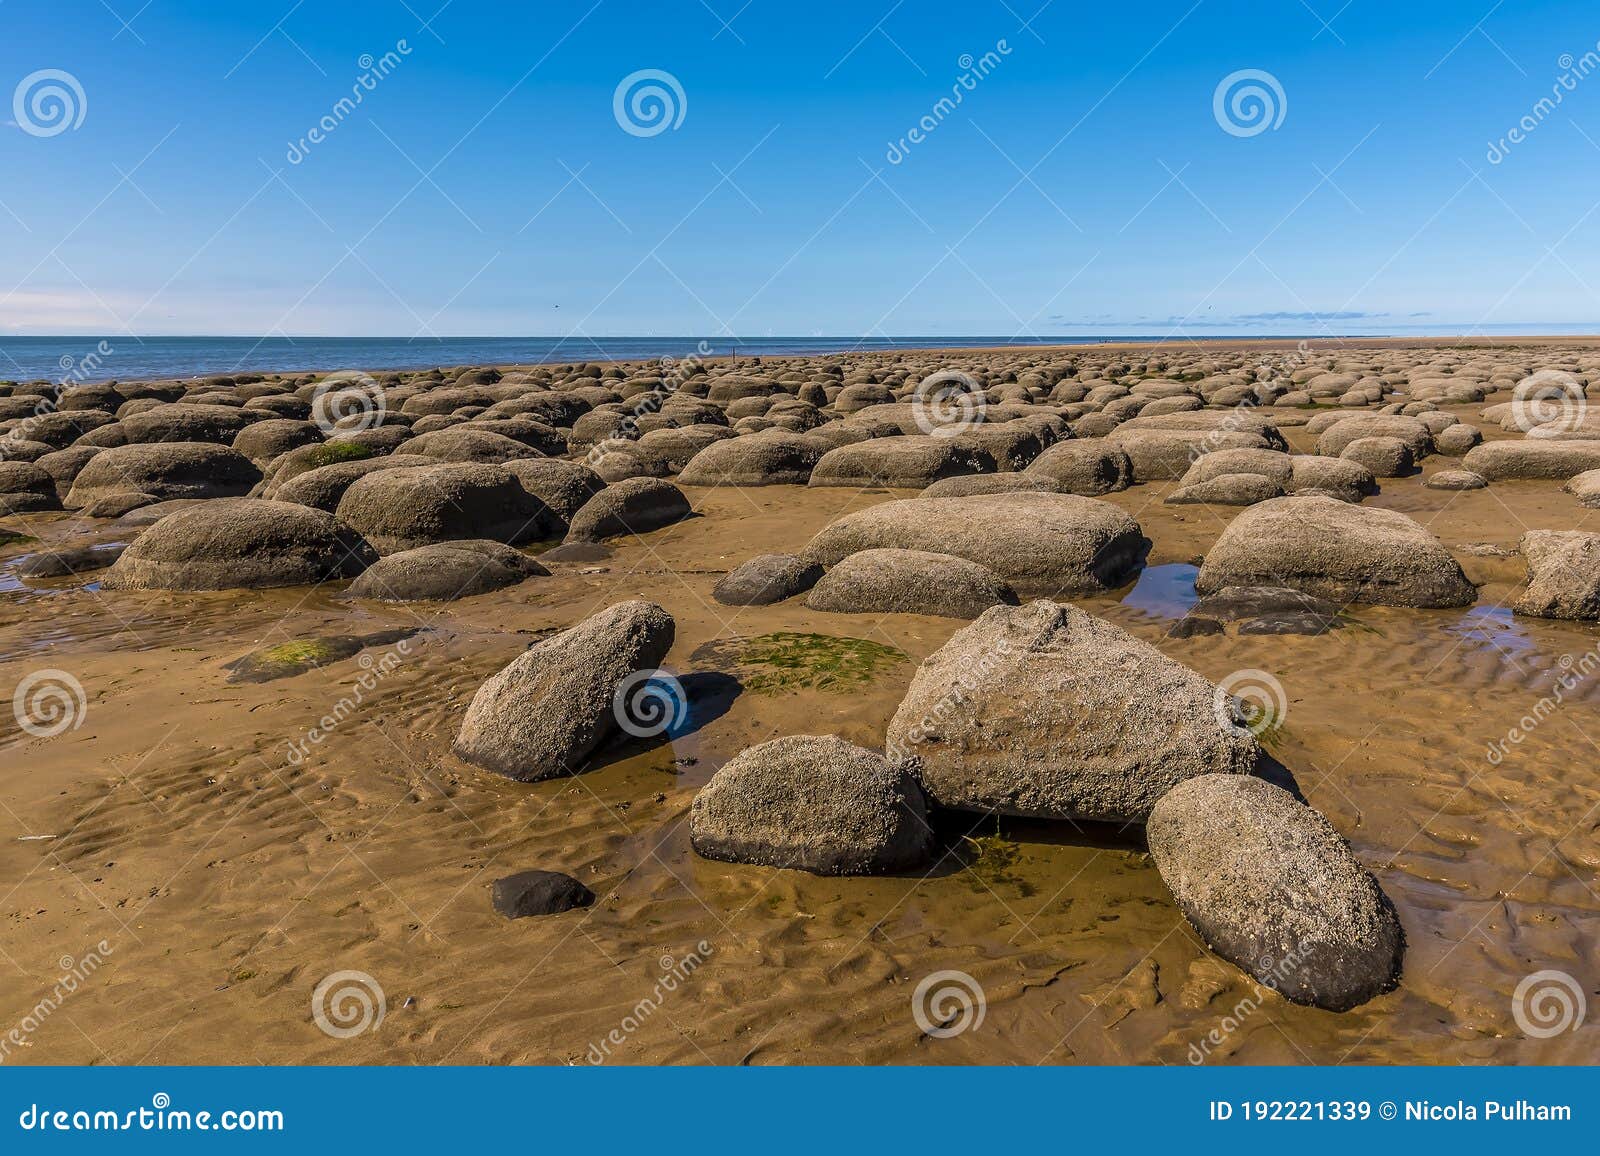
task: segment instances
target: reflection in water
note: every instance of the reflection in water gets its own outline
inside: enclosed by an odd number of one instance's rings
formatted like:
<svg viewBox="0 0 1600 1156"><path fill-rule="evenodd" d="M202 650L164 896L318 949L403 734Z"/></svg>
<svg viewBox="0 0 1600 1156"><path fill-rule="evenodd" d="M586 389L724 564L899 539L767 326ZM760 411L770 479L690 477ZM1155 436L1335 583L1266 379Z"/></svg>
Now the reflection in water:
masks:
<svg viewBox="0 0 1600 1156"><path fill-rule="evenodd" d="M1446 627L1446 632L1470 643L1489 647L1509 658L1519 658L1534 654L1538 648L1526 625L1516 617L1508 607L1484 606L1468 609L1458 621Z"/></svg>
<svg viewBox="0 0 1600 1156"><path fill-rule="evenodd" d="M1176 619L1183 618L1198 600L1195 584L1198 568L1185 562L1147 567L1143 570L1132 590L1121 600L1123 605L1159 617Z"/></svg>

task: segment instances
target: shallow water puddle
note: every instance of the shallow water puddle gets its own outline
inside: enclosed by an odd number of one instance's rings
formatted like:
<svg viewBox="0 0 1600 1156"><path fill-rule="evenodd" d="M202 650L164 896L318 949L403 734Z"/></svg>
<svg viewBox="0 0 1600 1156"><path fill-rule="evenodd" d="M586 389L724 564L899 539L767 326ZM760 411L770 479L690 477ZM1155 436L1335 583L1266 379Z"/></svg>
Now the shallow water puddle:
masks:
<svg viewBox="0 0 1600 1156"><path fill-rule="evenodd" d="M1199 567L1186 563L1173 563L1147 567L1141 572L1133 588L1121 601L1122 605L1162 618L1182 619L1200 598L1194 586Z"/></svg>

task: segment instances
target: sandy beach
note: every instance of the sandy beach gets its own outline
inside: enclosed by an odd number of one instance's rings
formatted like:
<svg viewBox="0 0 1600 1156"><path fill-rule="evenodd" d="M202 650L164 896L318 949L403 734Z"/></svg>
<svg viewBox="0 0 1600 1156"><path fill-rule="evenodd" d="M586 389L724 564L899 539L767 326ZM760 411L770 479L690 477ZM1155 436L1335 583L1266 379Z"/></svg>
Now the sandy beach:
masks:
<svg viewBox="0 0 1600 1156"><path fill-rule="evenodd" d="M1585 391L1600 368L1600 338L1237 342L887 353L672 364L640 362L348 376L330 394L317 374L195 381L76 388L43 420L28 409L49 387L0 386L0 428L13 513L0 520L0 686L9 695L42 670L70 676L59 714L0 711L1 1033L27 1022L5 1063L628 1064L1554 1064L1592 1061L1596 1027L1539 1038L1517 1028L1518 984L1545 969L1588 975L1600 935L1597 828L1595 618L1513 613L1529 581L1524 536L1540 531L1600 532L1595 511L1565 485L1594 466L1496 467L1472 489L1429 486L1444 471L1474 471L1485 446L1589 447ZM932 806L933 853L911 870L838 876L702 857L689 845L693 799L739 753L786 735L832 735L875 753L920 668L972 617L812 608L804 592L769 605L728 605L712 590L756 555L801 555L829 525L952 478L1023 473L1057 446L1129 455L1132 483L1088 498L1136 521L1148 553L1104 590L1058 596L1219 686L1241 672L1267 672L1284 694L1260 740L1393 902L1406 945L1397 985L1343 1012L1293 1003L1218 955L1175 902L1138 823L1055 820ZM562 529L499 538L548 571L454 600L351 597L356 573L188 590L138 545L165 518L243 497L285 503L282 458L340 444L502 471L509 461L552 457L595 468L607 493L640 477L677 487L693 515L563 543ZM1330 503L1261 476L1260 500L1172 498L1211 454L1245 452L1212 432L1267 439L1257 452L1358 463L1373 485L1340 508L1398 512L1435 537L1476 591L1469 604L1430 607L1338 598L1340 622L1320 633L1173 632L1197 602L1196 574L1231 524L1267 503ZM478 688L533 645L632 598L657 604L675 625L663 668L682 684L688 719L666 736L609 735L574 774L518 783L452 749ZM656 437L706 425L728 430L704 447L791 435L812 445L811 484L693 484L698 446ZM819 484L822 456L899 441L960 446L992 429L989 465L941 457L933 476ZM530 869L565 873L594 893L591 906L508 920L490 902L494 881ZM982 989L982 1019L950 1035L912 1014L922 980L957 971ZM383 1001L360 1032L329 1032L313 1013L319 983L359 972ZM123 484L106 463L137 446L226 446L244 465L154 466ZM954 434L910 426L934 373L971 382L936 400L963 413ZM328 513L388 558L406 535L342 499ZM55 577L26 574L29 558L86 547L127 547L114 567L77 560ZM1392 418L1353 444L1328 452L1339 419ZM1138 431L1183 431L1174 471ZM1009 557L975 558L1032 601ZM995 495L955 498L979 525ZM91 956L96 962L63 999L50 995ZM496 536L447 526L434 541ZM1542 371L1557 391L1517 390Z"/></svg>

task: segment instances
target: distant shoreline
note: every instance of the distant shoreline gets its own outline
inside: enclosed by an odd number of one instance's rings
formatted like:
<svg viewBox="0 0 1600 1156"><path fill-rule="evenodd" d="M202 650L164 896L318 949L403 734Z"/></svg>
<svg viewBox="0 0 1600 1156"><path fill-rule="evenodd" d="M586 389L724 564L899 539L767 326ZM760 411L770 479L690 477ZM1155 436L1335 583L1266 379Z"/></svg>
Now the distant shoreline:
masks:
<svg viewBox="0 0 1600 1156"><path fill-rule="evenodd" d="M561 364L621 364L695 358L715 365L756 359L842 357L904 353L961 356L1060 352L1090 349L1133 353L1180 349L1294 349L1303 344L1315 349L1345 349L1354 347L1505 348L1562 345L1592 347L1600 343L1600 334L1398 335L1233 335L1141 338L1127 335L1044 339L901 337L875 339L777 337L724 344L699 338L606 338L586 350L567 338L403 338L97 337L23 337L0 339L0 381L90 384L112 381L187 380L241 374L308 374L350 370L370 373L411 372L454 366L526 367Z"/></svg>

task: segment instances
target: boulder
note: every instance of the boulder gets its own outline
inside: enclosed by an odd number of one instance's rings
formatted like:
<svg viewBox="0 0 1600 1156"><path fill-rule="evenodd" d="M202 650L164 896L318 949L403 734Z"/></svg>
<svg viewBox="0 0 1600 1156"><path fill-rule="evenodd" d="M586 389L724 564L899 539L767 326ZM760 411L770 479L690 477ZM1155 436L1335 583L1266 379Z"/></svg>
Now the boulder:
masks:
<svg viewBox="0 0 1600 1156"><path fill-rule="evenodd" d="M382 557L356 578L347 591L350 596L384 601L453 600L493 591L522 582L529 577L549 575L549 571L535 560L502 543L485 540L463 540L436 543Z"/></svg>
<svg viewBox="0 0 1600 1156"><path fill-rule="evenodd" d="M0 459L0 515L14 514L61 509L61 504L57 495L55 480L50 473L35 463Z"/></svg>
<svg viewBox="0 0 1600 1156"><path fill-rule="evenodd" d="M348 487L335 510L339 519L361 533L379 553L393 553L440 541L466 539L487 539L515 545L545 537L548 513L543 503L525 491L513 475L493 464L442 463L430 466L379 470L361 477Z"/></svg>
<svg viewBox="0 0 1600 1156"><path fill-rule="evenodd" d="M41 551L27 556L15 565L15 572L20 576L30 578L61 578L92 572L111 566L127 548L122 545L106 545L107 546L69 547Z"/></svg>
<svg viewBox="0 0 1600 1156"><path fill-rule="evenodd" d="M699 451L683 468L678 479L683 485L724 486L805 485L828 447L809 436L773 429L756 434L715 441Z"/></svg>
<svg viewBox="0 0 1600 1156"><path fill-rule="evenodd" d="M893 548L861 550L840 560L811 590L806 603L813 609L847 613L907 613L959 618L975 618L993 605L1017 603L1015 592L984 565L947 554Z"/></svg>
<svg viewBox="0 0 1600 1156"><path fill-rule="evenodd" d="M692 511L687 499L678 487L661 479L640 477L628 479L608 486L589 500L571 517L566 542L596 541L625 534L644 534L691 516Z"/></svg>
<svg viewBox="0 0 1600 1156"><path fill-rule="evenodd" d="M1133 483L1133 465L1126 452L1100 438L1064 440L1046 449L1027 466L1025 475L1043 477L1055 482L1063 493L1094 497L1127 489Z"/></svg>
<svg viewBox="0 0 1600 1156"><path fill-rule="evenodd" d="M1433 451L1433 439L1428 427L1415 418L1381 414L1361 414L1343 417L1320 432L1317 443L1317 453L1322 456L1339 457L1351 443L1364 438L1377 437L1395 438L1407 444L1414 460L1419 461Z"/></svg>
<svg viewBox="0 0 1600 1156"><path fill-rule="evenodd" d="M1211 504L1235 506L1248 506L1283 495L1283 488L1279 483L1264 475L1252 473L1218 475L1192 485L1185 485L1164 498L1166 504Z"/></svg>
<svg viewBox="0 0 1600 1156"><path fill-rule="evenodd" d="M1398 438L1386 436L1369 436L1354 439L1344 446L1339 455L1341 459L1354 462L1369 470L1376 478L1393 478L1412 474L1416 468L1414 455L1408 443Z"/></svg>
<svg viewBox="0 0 1600 1156"><path fill-rule="evenodd" d="M1600 534L1577 531L1533 531L1522 536L1520 549L1528 564L1527 583L1512 607L1516 613L1546 618L1577 620L1600 620Z"/></svg>
<svg viewBox="0 0 1600 1156"><path fill-rule="evenodd" d="M812 486L921 489L947 477L996 471L996 460L985 450L965 444L958 438L928 435L879 438L837 447L823 454L813 469L809 481Z"/></svg>
<svg viewBox="0 0 1600 1156"><path fill-rule="evenodd" d="M1310 455L1296 455L1291 458L1291 479L1286 488L1292 493L1312 491L1352 503L1359 503L1364 497L1377 491L1378 487L1372 471L1360 463L1339 458Z"/></svg>
<svg viewBox="0 0 1600 1156"><path fill-rule="evenodd" d="M1424 484L1427 488L1448 491L1465 491L1485 488L1489 482L1480 475L1466 470L1440 470L1427 478Z"/></svg>
<svg viewBox="0 0 1600 1156"><path fill-rule="evenodd" d="M660 606L644 601L626 601L603 610L568 629L536 643L477 689L452 749L470 763L518 781L531 782L577 772L602 743L616 734L636 706L630 695L630 676L658 668L674 641L674 621Z"/></svg>
<svg viewBox="0 0 1600 1156"><path fill-rule="evenodd" d="M138 413L125 414L119 423L128 444L167 442L199 442L229 445L242 429L266 415L227 406L204 404L179 403L156 406Z"/></svg>
<svg viewBox="0 0 1600 1156"><path fill-rule="evenodd" d="M911 870L930 859L934 846L925 796L910 768L832 736L785 736L746 750L720 768L693 799L689 832L693 849L707 859L801 870L820 875L878 875Z"/></svg>
<svg viewBox="0 0 1600 1156"><path fill-rule="evenodd" d="M406 444L406 453L430 457L441 461L492 464L500 464L514 460L541 457L539 451L511 437L468 424L463 424L412 437Z"/></svg>
<svg viewBox="0 0 1600 1156"><path fill-rule="evenodd" d="M1443 456L1461 457L1482 442L1482 434L1478 428L1464 423L1457 422L1433 433L1435 451Z"/></svg>
<svg viewBox="0 0 1600 1156"><path fill-rule="evenodd" d="M1045 818L1120 822L1144 820L1157 800L1183 779L1212 773L1241 774L1252 772L1261 752L1232 699L1204 678L1121 629L1072 606L1038 600L1022 607L992 607L923 663L888 728L886 747L892 758L918 757L925 790L942 806Z"/></svg>
<svg viewBox="0 0 1600 1156"><path fill-rule="evenodd" d="M1345 1011L1397 986L1405 939L1392 903L1325 817L1278 787L1251 776L1205 775L1178 784L1154 806L1146 828L1151 857L1185 917L1218 954L1291 1001L1335 1011Z"/></svg>
<svg viewBox="0 0 1600 1156"><path fill-rule="evenodd" d="M164 517L134 540L102 578L103 589L197 591L306 585L356 576L376 557L366 541L327 513L291 503L239 498L204 502Z"/></svg>
<svg viewBox="0 0 1600 1156"><path fill-rule="evenodd" d="M793 555L783 554L765 554L750 559L723 577L712 590L713 599L723 604L741 606L774 604L810 589L824 573L822 566Z"/></svg>
<svg viewBox="0 0 1600 1156"><path fill-rule="evenodd" d="M1600 467L1600 441L1518 440L1502 440L1480 444L1467 452L1462 463L1464 469L1477 473L1491 481L1514 480L1567 480L1577 475Z"/></svg>
<svg viewBox="0 0 1600 1156"><path fill-rule="evenodd" d="M1418 607L1450 607L1470 605L1476 598L1476 589L1438 539L1406 515L1386 510L1370 509L1321 496L1288 496L1259 504L1238 515L1207 554L1196 580L1196 590L1205 595L1229 586L1289 586L1343 603L1359 602Z"/></svg>
<svg viewBox="0 0 1600 1156"><path fill-rule="evenodd" d="M261 478L259 470L245 457L227 446L193 442L168 442L157 444L134 444L104 449L87 462L76 476L63 504L70 509L81 509L113 494L147 494L157 500L222 498L246 495Z"/></svg>
<svg viewBox="0 0 1600 1156"><path fill-rule="evenodd" d="M1160 480L1176 480L1182 478L1194 461L1211 452L1237 448L1273 449L1278 447L1261 434L1239 430L1220 429L1200 430L1130 428L1130 423L1118 427L1106 437L1106 442L1123 450L1132 462L1133 480L1138 483ZM1198 415L1174 414L1166 417L1179 418Z"/></svg>
<svg viewBox="0 0 1600 1156"><path fill-rule="evenodd" d="M541 870L529 870L494 880L491 897L494 910L509 919L556 914L574 909L588 907L594 902L595 894L579 881L564 873Z"/></svg>
<svg viewBox="0 0 1600 1156"><path fill-rule="evenodd" d="M231 447L260 466L285 453L303 446L320 444L325 440L319 427L311 422L284 418L268 418L243 427L232 439Z"/></svg>
<svg viewBox="0 0 1600 1156"><path fill-rule="evenodd" d="M502 468L517 478L525 490L543 502L563 526L590 499L605 489L606 483L591 469L580 463L550 458L509 461Z"/></svg>
<svg viewBox="0 0 1600 1156"><path fill-rule="evenodd" d="M1107 502L1068 494L1019 492L963 498L917 498L886 502L843 516L815 535L801 556L829 566L862 549L897 548L950 554L987 566L1020 593L1094 593L1116 588L1133 576L1150 546L1133 519Z"/></svg>
<svg viewBox="0 0 1600 1156"><path fill-rule="evenodd" d="M1579 474L1569 479L1563 487L1563 491L1576 497L1581 505L1588 508L1600 508L1600 468Z"/></svg>

